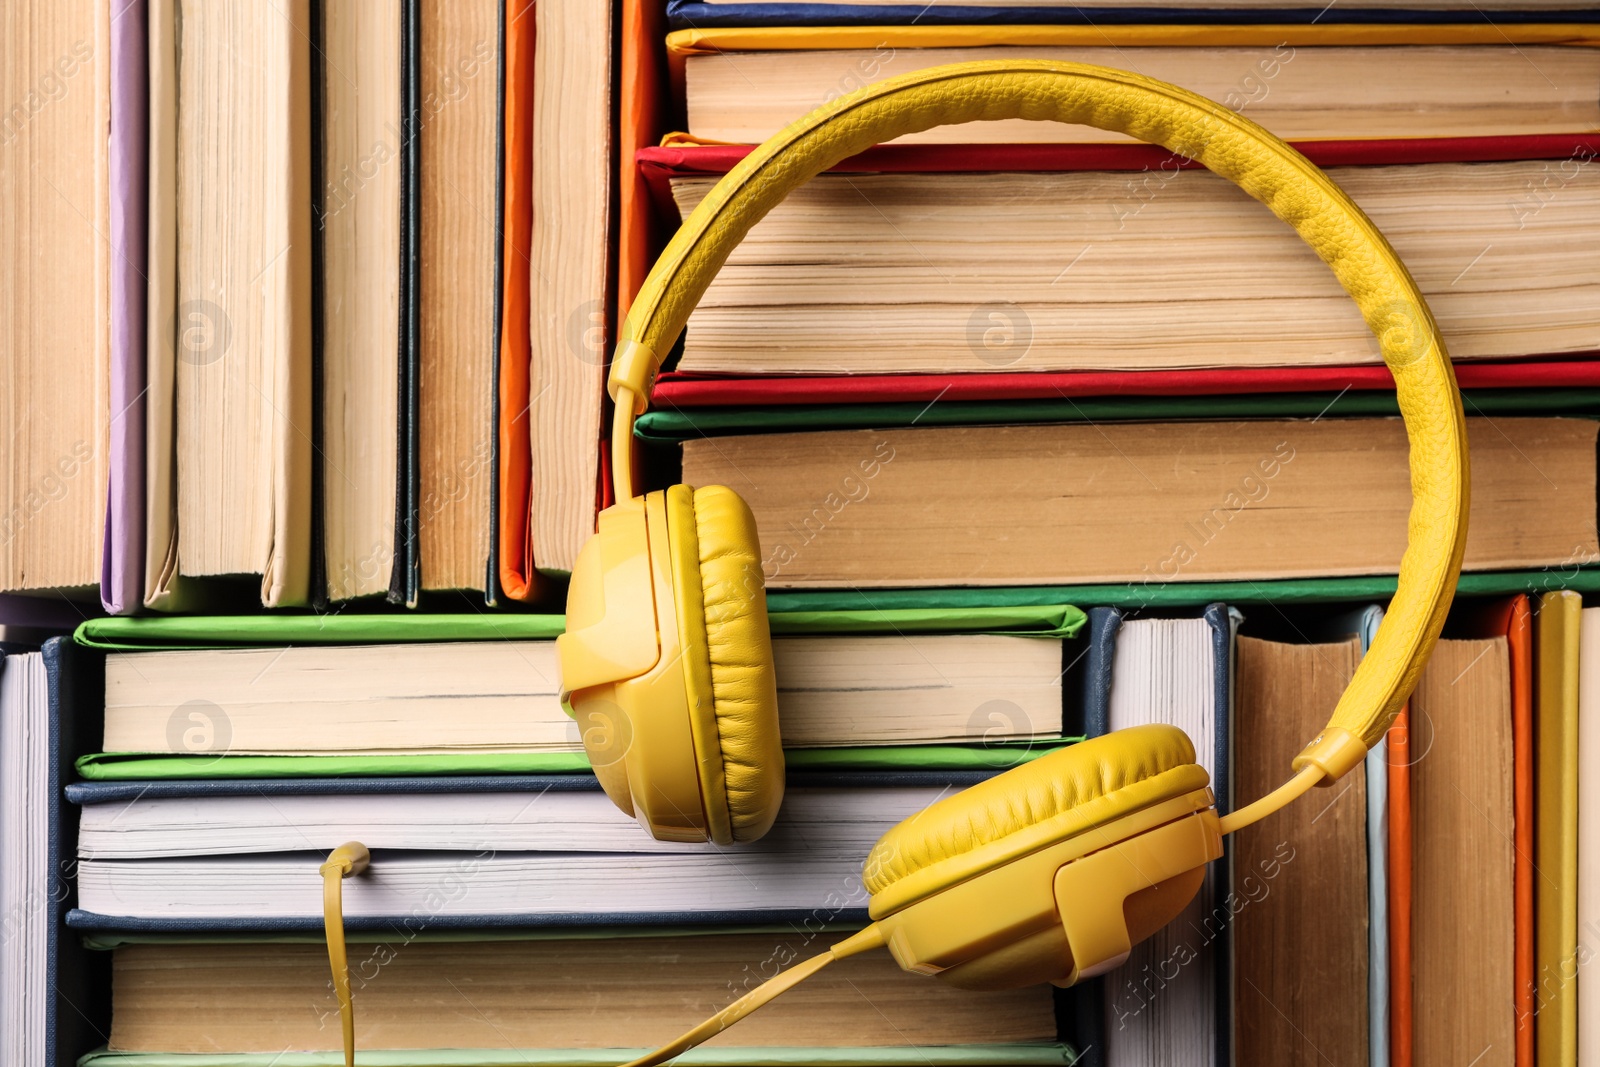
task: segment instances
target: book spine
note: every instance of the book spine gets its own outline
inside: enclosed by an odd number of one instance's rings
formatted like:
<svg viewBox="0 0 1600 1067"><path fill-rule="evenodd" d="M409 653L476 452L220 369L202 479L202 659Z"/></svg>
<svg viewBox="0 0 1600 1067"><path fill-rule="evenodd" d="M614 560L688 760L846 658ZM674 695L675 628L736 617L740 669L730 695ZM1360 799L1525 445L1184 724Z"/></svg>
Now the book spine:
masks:
<svg viewBox="0 0 1600 1067"><path fill-rule="evenodd" d="M74 1067L80 1057L103 1043L110 1030L110 954L89 952L76 937L68 936L65 921L72 898L77 864L78 808L66 802L63 786L76 756L94 749L103 734L104 683L103 656L74 645L70 638L53 638L42 647L49 687L47 792L51 805L48 824L46 881L40 903L53 909L47 944L47 968L55 983L46 1008L46 1049L51 1067Z"/></svg>
<svg viewBox="0 0 1600 1067"><path fill-rule="evenodd" d="M1255 25L1267 18L1276 25L1315 25L1326 22L1354 24L1449 24L1488 21L1497 23L1600 22L1593 10L1522 9L1482 11L1464 3L1456 9L1431 10L1375 5L1343 8L1330 20L1326 6L1291 6L1270 9L1177 6L1171 5L1009 7L1005 5L938 5L922 2L865 4L845 3L723 3L712 0L669 0L667 11L671 29L688 29L857 25L983 26L988 25L1107 25L1146 24L1193 25Z"/></svg>

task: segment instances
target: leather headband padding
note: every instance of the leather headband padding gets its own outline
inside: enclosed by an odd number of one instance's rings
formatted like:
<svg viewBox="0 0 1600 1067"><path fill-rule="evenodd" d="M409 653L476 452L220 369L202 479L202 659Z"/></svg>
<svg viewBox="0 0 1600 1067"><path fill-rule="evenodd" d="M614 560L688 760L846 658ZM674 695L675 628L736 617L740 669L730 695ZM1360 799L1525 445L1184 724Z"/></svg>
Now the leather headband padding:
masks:
<svg viewBox="0 0 1600 1067"><path fill-rule="evenodd" d="M1413 508L1394 601L1328 725L1347 730L1370 746L1382 735L1413 688L1443 625L1462 562L1468 506L1467 450L1462 410L1451 367L1433 318L1407 270L1375 226L1334 182L1293 149L1254 123L1201 96L1137 74L1090 65L1038 60L1010 60L946 65L894 78L837 99L784 128L732 169L691 214L653 267L621 328L621 344L637 343L656 356L670 350L714 276L750 228L797 186L848 157L878 143L940 125L1017 118L1075 123L1123 133L1194 159L1240 187L1296 230L1327 264L1358 306L1396 380L1399 405L1409 435Z"/></svg>

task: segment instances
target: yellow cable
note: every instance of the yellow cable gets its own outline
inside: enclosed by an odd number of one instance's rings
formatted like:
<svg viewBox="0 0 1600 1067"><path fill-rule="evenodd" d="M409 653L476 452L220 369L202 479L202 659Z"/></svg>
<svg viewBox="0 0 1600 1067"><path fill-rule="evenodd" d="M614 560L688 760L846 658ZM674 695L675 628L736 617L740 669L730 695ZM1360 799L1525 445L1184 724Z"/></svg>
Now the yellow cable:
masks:
<svg viewBox="0 0 1600 1067"><path fill-rule="evenodd" d="M628 1063L622 1067L654 1067L715 1036L818 971L833 961L883 946L885 942L882 931L874 924L860 931L824 952L777 975L671 1043Z"/></svg>
<svg viewBox="0 0 1600 1067"><path fill-rule="evenodd" d="M345 877L361 874L370 864L370 851L358 842L347 842L333 851L319 869L324 881L324 910L325 932L334 986L340 1009L345 1062L346 1067L354 1067L354 1008L350 988L342 905L342 882Z"/></svg>
<svg viewBox="0 0 1600 1067"><path fill-rule="evenodd" d="M1324 770L1313 764L1308 764L1286 782L1272 792L1248 805L1220 818L1220 834L1227 835L1253 824L1283 808L1312 788L1325 777Z"/></svg>
<svg viewBox="0 0 1600 1067"><path fill-rule="evenodd" d="M614 499L619 503L634 498L633 473L633 434L636 396L629 388L618 388L614 411L611 444Z"/></svg>

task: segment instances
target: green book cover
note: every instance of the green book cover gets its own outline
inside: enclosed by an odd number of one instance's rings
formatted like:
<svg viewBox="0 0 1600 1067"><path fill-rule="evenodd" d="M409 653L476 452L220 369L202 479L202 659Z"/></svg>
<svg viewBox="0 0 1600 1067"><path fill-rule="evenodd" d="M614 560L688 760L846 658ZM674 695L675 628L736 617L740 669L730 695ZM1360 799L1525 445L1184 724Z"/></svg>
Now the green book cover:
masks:
<svg viewBox="0 0 1600 1067"><path fill-rule="evenodd" d="M879 610L916 609L957 609L968 603L1019 606L1040 603L1071 603L1086 607L1110 606L1128 609L1194 607L1216 602L1247 605L1251 603L1319 603L1386 600L1396 592L1396 575L1189 582L1129 582L1095 585L918 589L768 590L768 610L775 613L842 611L869 606ZM1600 566L1567 565L1545 569L1462 573L1457 586L1457 596L1538 595L1551 590L1600 591Z"/></svg>
<svg viewBox="0 0 1600 1067"><path fill-rule="evenodd" d="M1126 396L1024 400L891 403L684 408L646 411L635 424L636 437L651 444L670 445L692 438L755 433L1001 424L1238 419L1399 416L1397 399L1391 391L1348 390L1341 393L1289 393L1170 397ZM1467 390L1462 393L1467 415L1600 416L1600 389Z"/></svg>
<svg viewBox="0 0 1600 1067"><path fill-rule="evenodd" d="M106 651L129 652L270 645L347 644L429 641L548 640L560 633L565 620L559 615L352 615L320 616L300 614L233 617L113 617L86 621L74 635L78 644ZM582 752L497 753L493 752L359 755L180 755L101 751L81 757L75 765L80 777L92 781L240 778L361 777L585 773L590 767ZM787 634L881 634L988 633L1063 639L1075 638L1086 623L1084 612L1063 603L988 605L980 598L959 603L882 607L860 604L771 614L772 631ZM1018 765L1077 739L1065 738L976 745L919 745L787 750L786 763L792 769L855 771L898 770L998 770Z"/></svg>
<svg viewBox="0 0 1600 1067"><path fill-rule="evenodd" d="M407 754L343 756L256 755L188 756L141 753L93 753L76 760L75 769L87 781L118 781L241 778L377 777L585 773L591 768L582 752ZM942 771L1001 770L1024 763L1082 738L1066 737L972 745L945 744L839 748L785 749L785 763L789 770L833 771L934 770Z"/></svg>
<svg viewBox="0 0 1600 1067"><path fill-rule="evenodd" d="M427 642L552 640L564 630L564 615L480 614L348 615L268 614L229 617L117 616L88 620L78 627L73 639L82 646L118 652L258 646ZM824 634L987 633L1056 638L1074 638L1087 620L1083 612L1064 601L988 602L979 590L976 595L951 603L901 603L879 606L868 603L772 612L769 616L772 632L786 634Z"/></svg>

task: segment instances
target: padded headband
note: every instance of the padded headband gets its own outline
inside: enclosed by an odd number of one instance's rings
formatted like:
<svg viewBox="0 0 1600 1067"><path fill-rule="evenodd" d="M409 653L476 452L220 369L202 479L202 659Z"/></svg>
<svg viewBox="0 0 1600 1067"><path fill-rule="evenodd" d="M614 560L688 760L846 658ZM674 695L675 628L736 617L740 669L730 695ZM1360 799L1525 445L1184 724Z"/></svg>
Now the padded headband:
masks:
<svg viewBox="0 0 1600 1067"><path fill-rule="evenodd" d="M669 352L716 273L752 226L795 188L839 162L885 140L947 124L1017 118L1077 123L1129 135L1198 161L1267 206L1319 254L1360 308L1396 381L1400 409L1409 437L1413 505L1396 594L1380 629L1327 727L1295 761L1296 770L1316 765L1330 781L1346 773L1384 733L1411 692L1443 625L1462 564L1468 509L1468 459L1463 413L1453 371L1432 315L1406 268L1375 226L1336 184L1303 156L1253 122L1199 95L1136 74L1092 65L1034 60L957 63L893 78L835 100L782 129L733 168L690 215L652 268L623 324L608 384L621 430L643 411L663 354ZM625 438L613 453L619 487L632 485L624 473L630 458Z"/></svg>

